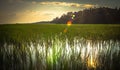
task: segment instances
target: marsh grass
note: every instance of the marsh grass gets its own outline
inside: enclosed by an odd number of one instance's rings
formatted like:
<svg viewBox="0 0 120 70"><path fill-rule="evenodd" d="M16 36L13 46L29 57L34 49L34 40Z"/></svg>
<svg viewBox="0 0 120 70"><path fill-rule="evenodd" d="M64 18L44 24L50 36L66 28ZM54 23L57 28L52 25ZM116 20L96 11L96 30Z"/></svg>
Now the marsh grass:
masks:
<svg viewBox="0 0 120 70"><path fill-rule="evenodd" d="M79 38L74 38L73 41L69 41L67 38L63 40L56 36L57 37L46 40L41 40L41 39L36 42L28 42L30 43L23 44L20 46L15 45L11 43L12 44L8 44L6 43L1 47L0 48L0 62L2 62L1 65L0 64L2 70L40 70L80 70L78 69L85 70L92 70L90 69L99 70L115 70L119 68L120 63L120 41L106 40L96 40L96 41L84 39L85 38L77 39Z"/></svg>
<svg viewBox="0 0 120 70"><path fill-rule="evenodd" d="M27 25L29 24L25 24L23 25L0 25L0 70L119 70L120 68L120 25L114 24L116 25L107 25L101 24L97 25L93 24L89 25L90 24L82 25L73 25L69 27L67 32L65 34L63 31L66 27L66 25L62 24L58 25L54 24L40 24L42 25L37 24L33 24Z"/></svg>

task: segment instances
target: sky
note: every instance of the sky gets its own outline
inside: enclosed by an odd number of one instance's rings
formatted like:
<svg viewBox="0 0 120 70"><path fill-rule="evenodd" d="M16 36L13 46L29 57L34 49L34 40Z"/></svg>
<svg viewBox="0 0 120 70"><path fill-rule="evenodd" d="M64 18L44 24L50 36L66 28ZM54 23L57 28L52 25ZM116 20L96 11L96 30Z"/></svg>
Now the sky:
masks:
<svg viewBox="0 0 120 70"><path fill-rule="evenodd" d="M5 23L9 24L16 23L31 23L43 21L50 21L56 17L60 17L62 14L66 14L68 12L73 12L82 10L88 8L101 7L105 6L103 7L110 7L114 8L116 7L120 7L120 0L0 0L0 24L5 24Z"/></svg>

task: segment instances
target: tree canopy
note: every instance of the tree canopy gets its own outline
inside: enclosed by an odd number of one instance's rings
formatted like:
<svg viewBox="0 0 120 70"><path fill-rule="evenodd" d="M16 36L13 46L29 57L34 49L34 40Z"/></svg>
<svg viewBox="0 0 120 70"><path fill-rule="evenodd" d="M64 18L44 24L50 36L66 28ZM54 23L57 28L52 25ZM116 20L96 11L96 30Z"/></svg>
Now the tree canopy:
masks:
<svg viewBox="0 0 120 70"><path fill-rule="evenodd" d="M68 12L67 14L63 14L60 18L57 17L50 22L55 23L67 23L67 21L71 20L73 14L74 15L75 15L74 19L72 19L72 23L77 24L113 24L118 23L116 24L120 23L120 7L119 9L117 8L113 8L102 7L98 8L94 8L84 9L83 11L73 12Z"/></svg>

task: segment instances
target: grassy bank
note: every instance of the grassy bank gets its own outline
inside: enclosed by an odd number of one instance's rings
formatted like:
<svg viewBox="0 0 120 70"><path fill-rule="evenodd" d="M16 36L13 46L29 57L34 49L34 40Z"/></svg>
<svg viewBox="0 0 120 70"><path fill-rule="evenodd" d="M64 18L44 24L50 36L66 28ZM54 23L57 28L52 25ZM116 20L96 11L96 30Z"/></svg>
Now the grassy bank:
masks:
<svg viewBox="0 0 120 70"><path fill-rule="evenodd" d="M75 37L82 37L88 39L92 39L96 40L100 39L102 40L111 39L120 40L120 25L116 24L112 25L114 24L104 25L106 24L75 24L69 27L66 26L68 25L62 24L13 24L11 25L0 25L0 42L14 42L12 41L20 42L24 41L25 42L30 41L34 41L38 39L43 38L47 39L51 37L58 36L62 38L66 37L70 39L74 38ZM67 32L64 32L64 29L67 29Z"/></svg>

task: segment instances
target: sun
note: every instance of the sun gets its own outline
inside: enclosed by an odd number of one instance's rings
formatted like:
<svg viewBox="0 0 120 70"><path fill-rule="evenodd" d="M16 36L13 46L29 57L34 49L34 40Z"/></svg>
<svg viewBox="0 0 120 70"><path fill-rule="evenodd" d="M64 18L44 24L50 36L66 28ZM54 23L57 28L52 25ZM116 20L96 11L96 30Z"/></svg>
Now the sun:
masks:
<svg viewBox="0 0 120 70"><path fill-rule="evenodd" d="M71 26L72 25L72 21L69 20L67 23L67 26Z"/></svg>

